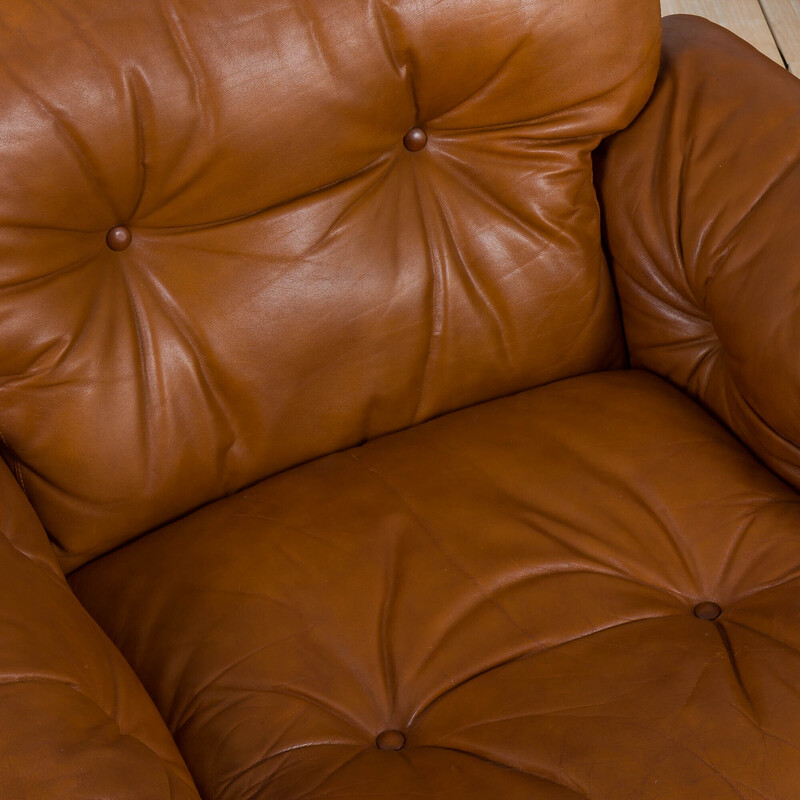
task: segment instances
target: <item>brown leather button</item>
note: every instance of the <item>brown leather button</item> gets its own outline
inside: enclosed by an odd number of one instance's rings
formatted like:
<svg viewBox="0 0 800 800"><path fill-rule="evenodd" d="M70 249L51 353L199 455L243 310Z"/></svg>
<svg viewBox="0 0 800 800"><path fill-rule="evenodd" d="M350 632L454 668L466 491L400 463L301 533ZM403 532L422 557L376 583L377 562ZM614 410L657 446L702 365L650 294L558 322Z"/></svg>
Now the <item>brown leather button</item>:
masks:
<svg viewBox="0 0 800 800"><path fill-rule="evenodd" d="M403 140L405 148L413 152L421 150L426 146L427 140L427 134L421 127L412 127L405 135Z"/></svg>
<svg viewBox="0 0 800 800"><path fill-rule="evenodd" d="M705 620L714 620L719 617L722 612L721 606L714 602L706 601L700 603L694 607L694 614L697 618Z"/></svg>
<svg viewBox="0 0 800 800"><path fill-rule="evenodd" d="M109 230L106 237L106 241L109 248L115 251L121 251L125 249L130 245L132 238L131 232L126 226L118 225Z"/></svg>
<svg viewBox="0 0 800 800"><path fill-rule="evenodd" d="M376 738L377 747L382 750L397 751L404 748L406 741L405 735L401 731L395 730L387 730L380 733Z"/></svg>

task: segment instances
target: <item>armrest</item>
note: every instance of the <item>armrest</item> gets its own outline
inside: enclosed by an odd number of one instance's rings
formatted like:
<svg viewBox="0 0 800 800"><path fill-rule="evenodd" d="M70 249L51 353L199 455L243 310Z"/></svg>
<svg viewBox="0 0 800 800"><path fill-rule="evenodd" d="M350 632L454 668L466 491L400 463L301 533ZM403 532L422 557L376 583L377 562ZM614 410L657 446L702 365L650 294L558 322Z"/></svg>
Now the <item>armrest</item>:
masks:
<svg viewBox="0 0 800 800"><path fill-rule="evenodd" d="M0 798L94 800L101 797L110 800L199 800L192 781L158 712L126 662L81 606L68 587L37 517L5 465L0 461Z"/></svg>
<svg viewBox="0 0 800 800"><path fill-rule="evenodd" d="M630 127L611 139L598 155L598 182L631 363L660 374L687 391L721 419L778 474L800 489L800 81L732 34L699 17L677 16L664 19L662 62L654 93L646 108Z"/></svg>

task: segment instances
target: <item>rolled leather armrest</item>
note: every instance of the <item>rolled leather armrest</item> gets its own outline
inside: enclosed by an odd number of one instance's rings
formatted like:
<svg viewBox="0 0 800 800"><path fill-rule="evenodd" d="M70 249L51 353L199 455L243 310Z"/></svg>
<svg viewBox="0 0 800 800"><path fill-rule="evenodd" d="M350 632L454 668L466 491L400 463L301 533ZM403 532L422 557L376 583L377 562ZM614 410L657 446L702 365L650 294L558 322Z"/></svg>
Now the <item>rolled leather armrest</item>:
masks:
<svg viewBox="0 0 800 800"><path fill-rule="evenodd" d="M661 68L652 98L632 125L609 141L597 155L598 184L631 363L660 374L688 392L720 418L777 473L800 489L800 81L726 30L698 17L676 16L664 20Z"/></svg>
<svg viewBox="0 0 800 800"><path fill-rule="evenodd" d="M147 694L118 651L94 623L67 586L41 524L5 464L0 461L0 797L23 800L98 800L179 800L199 800L195 787L165 726Z"/></svg>

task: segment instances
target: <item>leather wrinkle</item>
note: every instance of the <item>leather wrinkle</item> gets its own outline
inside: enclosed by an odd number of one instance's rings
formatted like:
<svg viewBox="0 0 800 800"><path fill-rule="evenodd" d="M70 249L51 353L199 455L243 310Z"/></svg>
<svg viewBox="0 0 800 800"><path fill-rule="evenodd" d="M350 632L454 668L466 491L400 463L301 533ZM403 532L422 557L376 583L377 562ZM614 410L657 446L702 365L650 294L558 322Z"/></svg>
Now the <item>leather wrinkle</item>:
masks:
<svg viewBox="0 0 800 800"><path fill-rule="evenodd" d="M526 33L523 37L518 40L516 44L512 46L508 52L500 61L496 69L488 75L483 84L478 87L471 94L464 98L458 103L434 118L429 122L434 123L441 118L453 113L469 103L481 100L482 96L487 92L491 90L495 82L503 75L510 62L531 39L531 33Z"/></svg>
<svg viewBox="0 0 800 800"><path fill-rule="evenodd" d="M257 647L232 662L209 681L197 689L192 700L183 713L183 720L174 725L173 734L178 741L182 738L184 728L191 722L201 696L213 688L217 690L224 689L231 695L231 704L235 703L234 696L240 695L244 697L262 694L274 694L301 700L357 730L363 730L363 726L341 708L315 694L288 687L288 683L254 689L245 689L232 684L218 684L219 679L223 677L262 652L284 641L304 635L307 631L300 630L288 636L284 636ZM212 720L228 709L224 707L210 716Z"/></svg>
<svg viewBox="0 0 800 800"><path fill-rule="evenodd" d="M671 599L678 597L685 599L683 594L679 593L672 587L659 586L636 577L618 565L609 564L598 559L594 553L579 546L573 535L560 537L550 531L530 514L519 519L538 536L550 539L585 561L580 567L577 563L568 568L553 569L553 565L541 565L537 571L526 573L519 582L527 581L531 578L546 578L557 575L587 573L629 582L652 591L662 592ZM462 452L457 452L458 458L472 469L490 481L491 477L479 463ZM497 487L504 499L513 503L518 499L501 487ZM442 442L429 449L434 452L438 450L446 452L450 450ZM565 531L573 531L572 525L566 521L560 521ZM503 588L513 588L514 583L504 583ZM556 522L551 516L549 522Z"/></svg>
<svg viewBox="0 0 800 800"><path fill-rule="evenodd" d="M244 776L256 769L273 760L284 757L298 751L311 748L332 746L361 747L363 745L350 742L318 741L320 742L311 742L295 745L263 756L253 763L243 768L238 772L226 778L221 781L218 796L224 798L229 789L237 782L241 781ZM262 784L253 784L253 788L258 787L263 788Z"/></svg>
<svg viewBox="0 0 800 800"><path fill-rule="evenodd" d="M162 231L169 231L177 233L185 233L208 230L226 225L256 218L276 211L280 211L299 202L323 195L329 191L365 176L373 170L383 166L391 168L396 154L390 150L381 153L370 162L354 172L323 185L298 195L287 198L246 213L222 219L190 225L172 226L138 226L141 230Z"/></svg>
<svg viewBox="0 0 800 800"><path fill-rule="evenodd" d="M398 698L398 682L396 665L393 657L389 633L392 617L393 602L397 586L400 539L401 531L393 531L389 537L390 542L388 556L386 560L386 590L381 610L378 639L386 700L386 705L388 709L388 720L393 720Z"/></svg>
<svg viewBox="0 0 800 800"><path fill-rule="evenodd" d="M752 723L760 728L762 727L760 719L752 698L744 682L737 659L736 654L727 631L724 622L715 619L712 623L721 640L734 677L753 715Z"/></svg>
<svg viewBox="0 0 800 800"><path fill-rule="evenodd" d="M360 751L364 749L362 745L357 745L351 742L312 742L310 743L288 748L266 756L223 783L218 795L220 799L224 798L228 789L250 772L277 758L284 757L290 755L296 751L320 746L329 747L343 746L344 747L358 747ZM250 797L256 797L264 787L262 782L258 781L250 786L253 793ZM241 797L237 792L235 798ZM356 754L361 756L360 752ZM305 798L309 798L308 794Z"/></svg>
<svg viewBox="0 0 800 800"><path fill-rule="evenodd" d="M103 252L102 247L98 246L95 252L88 253L53 271L5 284L0 283L0 294L14 294L38 286L49 283L54 280L79 270L95 262Z"/></svg>
<svg viewBox="0 0 800 800"><path fill-rule="evenodd" d="M314 14L309 12L308 4L311 0L296 0L295 9L302 18L307 32L316 52L320 57L328 73L329 77L336 78L336 72L331 63L330 48L326 46L323 40L325 34L324 29L320 29Z"/></svg>
<svg viewBox="0 0 800 800"><path fill-rule="evenodd" d="M442 264L453 263L460 274L463 286L474 293L472 304L475 309L485 309L494 323L495 333L501 344L506 366L509 367L513 364L509 354L509 344L503 328L502 316L495 308L488 290L489 285L484 285L477 273L470 269L469 260L462 252L453 234L453 220L447 209L443 196L431 184L429 187L433 200L439 211L438 217L442 222L441 236L435 238L442 241L443 249L447 249L453 258L442 257Z"/></svg>
<svg viewBox="0 0 800 800"><path fill-rule="evenodd" d="M70 340L64 335L40 353L36 354L35 359L26 372L5 376L2 385L6 390L10 386L24 386L31 378L38 388L48 388L79 383L92 384L96 378L81 379L77 376L71 376L67 379L63 379L43 381L42 376L61 369L64 363L73 351L78 349L86 337L86 332L92 321L88 315ZM92 258L81 267L96 266L97 258ZM38 365L45 358L49 359L46 365ZM105 280L117 280L112 276L108 276ZM27 464L26 468L31 469Z"/></svg>
<svg viewBox="0 0 800 800"><path fill-rule="evenodd" d="M624 718L609 714L598 715L610 719L624 719L627 723L643 729L649 732L654 732L668 741L674 746L692 756L707 767L717 777L736 792L738 797L742 797L742 800L748 800L739 793L736 784L745 786L758 794L766 800L773 800L773 798L763 795L755 788L734 779L724 773L715 765L706 758L673 736L661 729L655 730L651 728L646 728L640 723Z"/></svg>
<svg viewBox="0 0 800 800"><path fill-rule="evenodd" d="M10 446L6 437L2 430L0 430L0 443L4 450L2 461L8 463L16 480L23 492L27 495L27 491L25 485L24 477L21 466L18 459L14 456L14 452Z"/></svg>
<svg viewBox="0 0 800 800"><path fill-rule="evenodd" d="M281 637L255 649L245 655L245 657L236 663L229 665L211 678L206 685L201 686L194 694L199 695L215 684L218 679L229 672L241 663L267 648L279 642L301 635L303 631L298 630L290 636ZM238 590L237 594L241 596L245 594L263 603L284 607L291 612L295 612L294 608L275 598L253 593L245 593ZM357 727L362 727L356 721L344 712L331 706L341 719ZM348 662L336 652L329 649L326 654L328 658L337 660L347 668ZM182 714L185 723L187 717L194 712L193 709L186 709ZM325 705L325 701L315 696L308 695L319 703L321 707ZM307 630L316 630L315 626L310 626Z"/></svg>
<svg viewBox="0 0 800 800"><path fill-rule="evenodd" d="M553 644L543 646L538 643L533 647L528 648L469 675L465 678L453 684L416 710L409 723L409 727L417 722L439 702L476 679L507 666L533 657L540 654L549 653L553 651L602 634L639 623L650 622L671 617L683 617L684 614L671 613L655 617L644 617L626 620L599 627L571 638L567 638ZM488 724L486 720L475 724L475 728ZM550 716L552 712L543 714L536 712L540 716Z"/></svg>
<svg viewBox="0 0 800 800"><path fill-rule="evenodd" d="M698 333L694 338L682 339L677 343L671 340L660 341L653 345L654 349L671 349L675 347L686 348L702 344L706 345L706 349L698 356L690 374L692 378L699 372L705 362L716 355L724 353L724 349L710 319L705 314L697 313L699 306L695 309L679 307L680 301L670 304L667 300L660 297L638 280L633 272L629 270L621 260L614 260L617 270L624 273L627 281L632 284L639 295L647 295L650 306L655 306L674 317L676 311L693 322L703 324L707 330L702 334ZM638 363L638 359L632 357L632 363ZM662 288L671 293L670 289ZM671 295L670 302L674 299Z"/></svg>
<svg viewBox="0 0 800 800"><path fill-rule="evenodd" d="M368 0L368 5L376 21L376 25L384 51L389 60L393 65L398 75L402 77L404 72L405 66L401 64L397 56L395 48L392 43L390 31L383 10L384 0Z"/></svg>
<svg viewBox="0 0 800 800"><path fill-rule="evenodd" d="M230 664L204 686L200 687L196 692L191 705L183 712L183 719L175 729L175 737L179 738L182 730L191 720L191 715L195 713L196 704L202 694L212 687L217 688L224 688L229 692L236 692L245 696L257 694L276 694L301 700L345 723L355 730L363 730L363 725L339 706L327 701L318 695L281 685L271 687L254 689L244 689L231 685L216 686L216 681L256 655L281 641L301 635L301 630L291 636L278 639L256 648L235 663ZM220 709L217 713L221 713L226 709Z"/></svg>
<svg viewBox="0 0 800 800"><path fill-rule="evenodd" d="M765 499L755 508L751 508L744 519L738 525L733 539L726 551L716 577L717 583L720 585L727 583L726 578L739 550L756 520L756 515L765 505L770 504L769 500ZM743 599L749 595L738 595L739 600ZM759 588L749 594L764 590L763 588Z"/></svg>
<svg viewBox="0 0 800 800"><path fill-rule="evenodd" d="M530 777L567 789L574 794L575 797L581 800L591 800L588 794L584 794L583 790L569 785L558 780L553 776L548 775L527 770L515 764L510 764L497 761L487 756L476 753L466 749L452 746L436 745L423 745L422 747L433 749L449 751L465 755L493 765L502 769L509 769Z"/></svg>
<svg viewBox="0 0 800 800"><path fill-rule="evenodd" d="M726 621L730 625L735 625L751 632L759 636L777 644L792 654L796 656L800 653L800 647L796 644L791 643L779 638L773 634L763 630L756 628L749 624L736 619L735 615L730 615ZM800 752L800 747L796 747Z"/></svg>
<svg viewBox="0 0 800 800"><path fill-rule="evenodd" d="M136 82L132 75L138 74L132 66L123 71L123 82L127 84L130 75L130 89L134 102L133 106L134 122L138 131L138 137L137 146L141 149L140 162L142 166L142 178L140 192L132 210L127 216L120 214L113 204L109 204L117 222L133 218L137 211L144 195L145 185L145 139L141 114L139 110L140 105L137 93ZM84 43L88 51L95 57L102 55L105 67L110 67L110 72L115 71L117 65L115 59L110 56L103 40L99 37L91 36L89 30L84 26L72 15L64 4L56 3L52 5L56 12L60 14L70 27L71 32ZM52 229L50 225L43 227Z"/></svg>
<svg viewBox="0 0 800 800"><path fill-rule="evenodd" d="M136 157L140 166L141 176L139 190L132 207L126 219L131 220L135 219L145 196L147 184L147 160L148 156L141 97L141 90L138 86L138 81L143 79L137 69L132 66L123 72L123 80L127 87L132 101L132 112L136 133L136 146L137 150Z"/></svg>
<svg viewBox="0 0 800 800"><path fill-rule="evenodd" d="M202 127L206 127L205 122L210 120L212 124L208 132L213 136L216 131L213 122L215 116L206 114L206 109L212 109L216 106L209 95L208 88L209 82L204 70L202 59L192 44L190 39L185 30L178 9L180 4L179 0L158 0L158 5L162 12L162 19L179 56L179 61L185 68L192 85L196 110L201 110Z"/></svg>
<svg viewBox="0 0 800 800"><path fill-rule="evenodd" d="M315 253L320 250L324 242L339 232L341 224L374 193L381 189L393 174L397 166L395 155L391 151L372 162L370 165L346 178L333 184L328 188L335 188L353 180L357 180L362 177L366 178L373 168L378 172L372 180L366 181L363 190L355 193L352 199L343 206L320 236L316 243L303 254L307 256Z"/></svg>
<svg viewBox="0 0 800 800"><path fill-rule="evenodd" d="M604 697L600 702L573 704L548 708L534 712L511 713L493 717L470 723L452 729L450 735L455 735L471 730L504 722L535 717L577 717L576 712L590 710L596 711L599 707L627 698L645 686L649 686L661 680L661 678L643 678L643 679L634 686L627 688L608 697ZM659 618L652 617L633 620L629 622L650 622ZM569 644L583 637L564 643ZM613 630L615 626L603 630Z"/></svg>
<svg viewBox="0 0 800 800"><path fill-rule="evenodd" d="M374 9L380 39L385 53L406 86L409 98L413 108L415 125L421 123L418 95L414 75L414 66L410 47L406 41L401 30L393 32L399 25L393 26L386 17L386 0L369 0L370 8ZM399 37L400 41L393 41ZM404 57L399 56L402 51Z"/></svg>
<svg viewBox="0 0 800 800"><path fill-rule="evenodd" d="M525 226L519 216L514 214L485 186L475 176L465 177L463 159L458 158L452 150L443 147L435 153L438 161L438 168L447 173L448 179L457 183L462 191L471 194L478 200L488 205L493 213L502 218L507 225L520 232L525 230ZM452 234L452 217L446 217L445 207L440 195L436 195L442 215L447 219L448 224L447 228L451 241L455 245ZM527 264L519 265L515 268L520 271L530 264L539 253L532 257ZM481 296L487 296L486 288L480 288ZM480 230L471 235L475 238L481 234ZM548 243L542 246L552 246ZM464 264L465 270L469 268Z"/></svg>
<svg viewBox="0 0 800 800"><path fill-rule="evenodd" d="M739 706L736 710L744 716L753 727L757 728L759 733L764 737L768 737L781 743L800 753L800 747L794 743L765 728L762 722L756 718L755 714L749 714L746 709ZM739 623L734 620L728 620L728 624L734 624L760 634L760 632ZM695 687L691 693L696 693L700 681ZM797 650L793 649L793 654L797 655ZM716 625L718 621L713 621L710 623ZM710 666L710 662L706 667L706 669ZM767 800L772 800L768 797Z"/></svg>
<svg viewBox="0 0 800 800"><path fill-rule="evenodd" d="M518 580L503 584L501 591L511 591L534 579L542 581L567 575L586 574L620 580L652 590L659 588L625 575L593 569L586 568L582 569L549 569L526 574ZM521 649L493 665L481 670L462 682L465 683L477 676L522 659L546 652L559 647L563 644L569 644L591 635L617 627L616 623L609 626L594 629L575 637L550 644L543 644L530 634L534 646ZM442 646L463 627L467 625L471 614L486 603L494 604L488 592L479 596L474 603L464 608L460 616L453 619L444 633L434 642L438 646ZM641 617L620 624L647 619L654 619L662 617ZM682 616L682 612L662 614L663 617L674 616ZM428 664L427 659L418 666L418 672ZM668 590L664 590L665 595L669 594ZM419 717L419 711L414 718Z"/></svg>
<svg viewBox="0 0 800 800"><path fill-rule="evenodd" d="M661 46L658 40L651 42L642 59L629 74L622 77L618 82L596 94L576 101L572 105L560 106L558 110L537 117L535 121L537 127L555 127L554 134L559 142L574 141L568 137L563 137L557 134L557 126L552 125L559 117L564 116L578 107L595 103L615 93L640 73L648 70L654 51ZM439 127L436 123L468 103L477 99L484 90L491 87L491 83L500 76L513 58L530 40L530 33L517 42L511 49L495 72L490 75L484 85L458 103L432 118L428 123L435 125L438 132ZM491 126L472 126L467 130L474 132L492 130L503 130L519 126L531 125L532 121L530 118ZM596 141L603 135L612 131L605 131L600 134L588 134L584 138ZM445 125L441 130L449 130ZM550 137L540 140L548 141Z"/></svg>
<svg viewBox="0 0 800 800"><path fill-rule="evenodd" d="M513 625L523 634L534 640L534 635L515 620L503 606L497 603L480 581L456 560L453 554L444 548L429 525L425 523L419 513L411 504L407 497L398 489L383 475L371 465L366 462L351 451L347 451L346 455L375 477L401 504L409 513L420 531L424 532L437 551L441 553L447 561L476 586L487 601L492 605Z"/></svg>
<svg viewBox="0 0 800 800"><path fill-rule="evenodd" d="M430 276L429 287L426 291L426 302L430 304L430 313L426 315L430 321L422 375L419 381L417 399L411 418L411 424L418 422L421 417L426 400L431 373L435 367L439 352L439 343L444 324L444 296L445 290L444 273L436 258L432 234L428 217L425 213L419 173L418 159L413 159L411 163L413 185L417 202L415 207L424 234L426 265Z"/></svg>
<svg viewBox="0 0 800 800"><path fill-rule="evenodd" d="M763 800L774 800L763 794L756 789L723 773L718 767L709 760L679 740L663 731L659 731L659 734L669 741L675 747L692 756L708 768L715 776L732 789L741 800L749 800L740 793L738 785L744 786L765 799Z"/></svg>
<svg viewBox="0 0 800 800"><path fill-rule="evenodd" d="M217 457L223 464L237 443L235 426L226 408L222 393L210 376L211 371L201 343L186 320L180 306L174 299L154 272L146 273L150 288L155 291L163 308L170 313L162 313L173 329L178 332L180 338L188 347L197 368L194 372L197 384L203 387L203 392L208 404L209 411L214 414L218 423L224 421L224 434L221 434L218 426L216 439L224 441L223 449L217 452ZM155 363L155 351L150 351Z"/></svg>
<svg viewBox="0 0 800 800"><path fill-rule="evenodd" d="M736 379L730 370L728 370L728 379L736 391L736 400L744 406L761 428L761 434L780 441L794 448L800 447L800 442L796 442L788 436L768 423L747 397L745 389L740 388Z"/></svg>
<svg viewBox="0 0 800 800"><path fill-rule="evenodd" d="M740 215L736 222L729 232L722 238L717 247L707 254L706 259L716 263L716 269L710 273L706 280L706 286L710 287L718 273L726 262L726 257L735 243L741 236L741 232L750 221L754 213L775 190L782 187L785 181L791 177L795 177L800 167L800 154L795 154L776 176L772 177L769 181L749 203L748 207L744 214ZM800 122L800 114L797 121Z"/></svg>
<svg viewBox="0 0 800 800"><path fill-rule="evenodd" d="M180 730L189 722L190 718L197 710L197 702L203 693L215 685L216 681L249 659L279 642L302 635L303 631L297 630L290 635L269 641L252 649L236 661L227 665L213 675L203 684L193 692L193 696L185 707L178 711L174 711L171 716L176 717L175 730ZM266 597L262 594L246 593L240 590L236 592L237 596L247 595L260 603L282 606L291 612L295 612L293 608L284 602L272 597ZM186 671L190 671L194 659L190 658L187 663ZM221 594L222 590L216 589L216 594Z"/></svg>
<svg viewBox="0 0 800 800"><path fill-rule="evenodd" d="M650 57L659 45L659 41L653 41L647 51L643 59L633 71L608 88L594 95L581 99L570 105L561 106L555 111L536 118L537 125L545 124L557 128L555 124L559 117L565 116L570 112L581 106L593 104L614 94L623 86L628 83L639 73L647 70ZM593 139L598 141L605 136L616 131L607 130L595 133ZM558 136L558 140L562 142L562 137Z"/></svg>
<svg viewBox="0 0 800 800"><path fill-rule="evenodd" d="M691 150L692 142L685 142L680 163L677 174L677 189L675 199L676 206L674 219L675 227L675 250L674 257L679 268L679 273L684 273L681 281L685 286L687 297L693 302L697 309L707 316L704 299L703 302L698 298L689 276L686 266L684 236L685 202L686 182L687 156L686 150ZM672 121L673 129L678 127L679 123L677 116ZM658 275L658 270L653 272Z"/></svg>
<svg viewBox="0 0 800 800"><path fill-rule="evenodd" d="M17 676L12 680L3 680L0 676L0 691L15 688L21 685L36 684L47 684L70 690L78 695L81 699L90 704L100 712L117 733L119 738L129 738L139 746L146 748L150 753L160 760L160 756L143 740L122 730L116 717L116 709L111 713L101 705L76 684L72 682L50 676L28 676L21 678Z"/></svg>
<svg viewBox="0 0 800 800"><path fill-rule="evenodd" d="M696 391L697 384L703 380L700 376L702 372L706 372L715 368L718 360L724 358L725 352L722 344L714 332L712 337L707 338L703 337L698 337L695 339L686 341L686 346L697 346L699 350L698 356L696 358L687 375L687 384ZM699 345L706 345L701 349Z"/></svg>
<svg viewBox="0 0 800 800"><path fill-rule="evenodd" d="M81 136L77 128L67 120L63 112L35 91L10 64L6 58L2 65L9 77L55 124L55 130L60 139L69 149L74 157L89 185L93 187L97 195L107 207L111 209L115 218L121 218L122 210L116 206L115 200L112 194L108 192L99 176L103 174L100 163L92 163L90 154L94 151Z"/></svg>
<svg viewBox="0 0 800 800"><path fill-rule="evenodd" d="M683 315L695 321L707 324L717 338L710 319L699 304L695 302L694 307L681 296L679 290L670 283L669 279L654 271L648 273L648 278L656 284L658 290L665 298L660 297L651 289L646 286L635 276L638 270L634 270L624 261L619 256L615 256L614 262L617 269L624 273L626 280L634 284L638 292L646 294L653 304L657 304L662 308L672 313L677 310ZM648 260L650 264L656 264L657 260L648 252ZM691 291L687 281L685 290L691 297Z"/></svg>
<svg viewBox="0 0 800 800"><path fill-rule="evenodd" d="M364 752L360 750L347 758L328 773L316 786L313 786L306 796L308 800L312 800L317 795L317 800L322 797L316 794L333 778L348 766L358 759ZM255 793L250 797L245 800L253 800L263 787L258 783ZM401 751L400 753L393 753L394 757L406 758L405 754Z"/></svg>
<svg viewBox="0 0 800 800"><path fill-rule="evenodd" d="M151 366L155 357L152 347L152 343L146 340L142 318L144 314L141 298L134 288L132 280L127 270L123 269L121 273L125 288L134 327L138 352L139 369L144 397L144 402L137 398L138 411L143 417L143 442L147 460L147 467L152 475L153 465L152 461L153 453L153 417L151 411L151 398L154 402L157 409L161 406L160 398L155 394L151 372Z"/></svg>
<svg viewBox="0 0 800 800"><path fill-rule="evenodd" d="M657 504L652 503L658 498L648 497L646 490L642 487L638 487L636 491L631 492L633 498L639 501L639 506L644 512L664 534L664 539L685 569L686 575L692 585L699 586L698 576L700 571L697 564L690 564L684 550L679 543L681 525L670 516L665 518L664 514L668 514L667 509L661 509L662 513L656 513ZM581 456L580 451L575 447L563 442L562 446L571 453L574 458L580 462ZM686 440L673 443L672 447L684 446L689 443L703 444L700 440ZM566 530L571 530L571 526L568 521L561 523ZM680 594L674 587L665 587L667 591ZM576 547L575 543L570 543L569 547Z"/></svg>
<svg viewBox="0 0 800 800"><path fill-rule="evenodd" d="M438 695L415 712L407 724L411 725L442 698L469 682L482 675L514 662L579 640L609 630L633 623L657 618L640 618L595 629L572 639L563 640L557 644L541 647L537 641L537 646L522 652L473 674ZM384 483L409 510L418 523L422 522L417 514L407 503L403 495L391 486L386 479L350 451L346 455L358 462ZM421 530L425 530L432 542L452 564L468 578L473 578L457 562L453 561L449 554L440 548L436 539L424 524ZM480 583L476 583L483 593L483 598L503 613L511 623L518 627L516 621L509 617L504 608L496 603L486 592ZM521 632L536 643L536 637L524 628L520 628ZM623 577L616 575L612 577Z"/></svg>
<svg viewBox="0 0 800 800"><path fill-rule="evenodd" d="M679 591L675 587L663 586L637 578L617 564L609 564L601 560L590 550L581 548L575 540L571 523L566 520L560 521L565 533L564 537L553 534L528 515L521 521L538 535L553 540L585 561L585 565L554 569L552 565L542 564L536 572L525 573L517 581L505 582L499 587L501 591L512 590L517 584L526 582L533 578L543 579L558 575L587 573L625 581L652 591L660 592L673 601L677 598L685 600L692 596ZM348 451L347 455L367 468L388 488L392 488L380 474L375 472L352 451ZM459 453L458 457L476 471L480 473L484 472L482 467L463 453ZM492 602L488 594L484 593L474 606L467 607L464 611L464 617L482 602ZM673 540L673 535L665 525L663 529L668 539ZM652 518L660 525L663 520L653 512ZM457 563L451 560L452 564L464 574L470 577ZM407 506L415 519L419 520L413 508ZM440 442L433 450L446 448ZM686 563L688 577L692 580L692 574ZM440 552L449 559L450 555L439 548ZM681 442L681 444L700 443L698 439L694 442ZM648 503L643 500L643 506L649 511ZM513 497L504 493L507 499L513 501ZM524 634L533 636L528 631L521 629ZM396 497L404 502L401 496L395 492ZM678 523L672 523L677 531ZM573 457L577 457L578 453L573 451ZM550 523L557 521L550 517Z"/></svg>
<svg viewBox="0 0 800 800"><path fill-rule="evenodd" d="M743 592L737 596L737 602L754 596L763 592L778 588L795 581L800 580L800 567L790 567L786 573L780 576L773 581L769 582L749 591Z"/></svg>

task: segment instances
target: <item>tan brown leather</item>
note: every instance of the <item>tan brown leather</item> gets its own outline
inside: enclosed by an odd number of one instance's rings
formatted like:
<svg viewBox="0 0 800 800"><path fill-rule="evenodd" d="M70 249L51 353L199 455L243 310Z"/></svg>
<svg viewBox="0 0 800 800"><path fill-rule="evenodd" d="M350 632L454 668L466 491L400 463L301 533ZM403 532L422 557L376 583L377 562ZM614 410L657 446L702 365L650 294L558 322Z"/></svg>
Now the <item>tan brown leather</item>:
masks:
<svg viewBox="0 0 800 800"><path fill-rule="evenodd" d="M610 278L601 251L590 154L603 135L624 126L646 101L657 69L659 20L657 0L589 0L518 2L514 0L223 0L48 0L8 0L0 11L0 93L7 109L0 117L0 422L8 452L67 569L203 503L300 462L463 406L582 372L621 365L623 351ZM412 127L424 128L427 142L416 152L403 144Z"/></svg>
<svg viewBox="0 0 800 800"><path fill-rule="evenodd" d="M199 800L190 775L153 704L127 664L72 594L57 564L43 529L8 470L0 465L0 796L5 800L124 800Z"/></svg>
<svg viewBox="0 0 800 800"><path fill-rule="evenodd" d="M679 392L647 373L628 371L580 377L466 410L290 471L212 505L73 574L70 583L121 648L155 699L206 798L454 798L654 798L692 800L794 797L800 782L800 709L795 683L800 672L800 505L797 494L756 462L721 426Z"/></svg>
<svg viewBox="0 0 800 800"><path fill-rule="evenodd" d="M800 361L798 355L800 320L800 259L796 210L800 204L798 145L800 138L800 86L797 79L724 29L697 17L678 16L665 19L661 72L652 99L636 123L612 141L607 154L602 185L603 203L631 361L671 379L725 421L767 464L796 487L800 487Z"/></svg>
<svg viewBox="0 0 800 800"><path fill-rule="evenodd" d="M0 800L797 800L800 791L800 508L798 454L799 276L793 266L800 98L797 80L714 26L684 18L668 20L656 91L639 117L656 77L661 24L655 0L5 0L0 5L0 446L9 467L0 469ZM591 154L604 136L632 122L596 161L619 298L604 260ZM626 364L618 298L633 366Z"/></svg>

